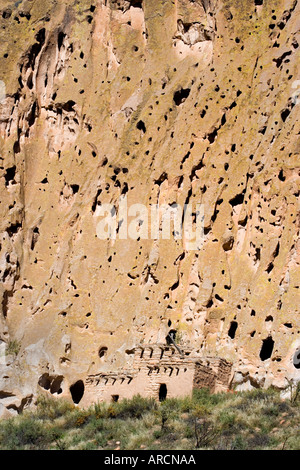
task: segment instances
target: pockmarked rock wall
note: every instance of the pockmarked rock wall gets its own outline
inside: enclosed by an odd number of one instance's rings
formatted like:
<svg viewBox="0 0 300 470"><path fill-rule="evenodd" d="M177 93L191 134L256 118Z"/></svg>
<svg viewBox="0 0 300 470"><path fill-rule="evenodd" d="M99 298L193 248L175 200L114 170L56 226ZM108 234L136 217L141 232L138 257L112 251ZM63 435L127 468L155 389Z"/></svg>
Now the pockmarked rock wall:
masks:
<svg viewBox="0 0 300 470"><path fill-rule="evenodd" d="M42 389L54 395L70 396L70 387L90 375L131 368L135 345L164 342L170 329L177 331L177 341L192 350L194 356L219 356L233 364L233 385L238 389L273 386L284 388L289 380L299 380L299 364L292 360L299 347L299 103L300 99L299 50L300 2L296 0L71 0L60 1L0 0L0 210L0 399L5 408L19 413ZM185 239L120 238L103 240L96 235L100 209L106 204L114 204L116 215L123 200L129 205L204 205L204 243L200 250L188 250ZM123 232L125 222L119 219L118 230Z"/></svg>

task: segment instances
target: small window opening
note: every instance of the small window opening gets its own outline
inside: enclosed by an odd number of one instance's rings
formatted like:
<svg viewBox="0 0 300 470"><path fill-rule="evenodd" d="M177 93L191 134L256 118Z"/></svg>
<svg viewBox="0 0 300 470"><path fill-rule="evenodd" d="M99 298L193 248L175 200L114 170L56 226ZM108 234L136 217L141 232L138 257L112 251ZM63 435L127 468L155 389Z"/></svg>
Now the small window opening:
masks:
<svg viewBox="0 0 300 470"><path fill-rule="evenodd" d="M167 394L167 388L166 384L161 384L159 390L159 401L161 402L166 400Z"/></svg>
<svg viewBox="0 0 300 470"><path fill-rule="evenodd" d="M168 345L174 344L172 343L175 342L176 336L177 331L173 329L172 330L171 329L166 337L166 341Z"/></svg>
<svg viewBox="0 0 300 470"><path fill-rule="evenodd" d="M236 332L238 325L239 324L235 321L232 321L230 325L230 327L228 331L228 336L232 339L236 338L235 337Z"/></svg>
<svg viewBox="0 0 300 470"><path fill-rule="evenodd" d="M99 357L102 358L107 354L108 348L106 347L101 347L99 350Z"/></svg>
<svg viewBox="0 0 300 470"><path fill-rule="evenodd" d="M274 346L274 342L271 336L270 336L264 340L263 341L262 347L260 353L260 358L263 362L264 361L270 358L272 354Z"/></svg>

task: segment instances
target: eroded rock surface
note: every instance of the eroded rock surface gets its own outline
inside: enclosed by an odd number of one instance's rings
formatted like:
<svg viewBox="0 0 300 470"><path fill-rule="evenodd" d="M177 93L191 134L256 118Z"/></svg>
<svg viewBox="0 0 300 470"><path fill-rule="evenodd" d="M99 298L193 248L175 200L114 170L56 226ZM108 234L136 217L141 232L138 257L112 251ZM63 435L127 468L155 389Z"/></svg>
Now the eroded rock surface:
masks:
<svg viewBox="0 0 300 470"><path fill-rule="evenodd" d="M299 370L291 360L300 344L299 299L299 47L300 5L297 0L241 1L233 0L113 0L19 1L1 0L0 80L5 84L6 95L0 104L0 251L0 325L1 355L0 400L7 410L21 411L39 392L71 397L70 387L93 374L129 367L135 345L164 341L170 329L176 330L180 343L192 349L194 355L216 355L233 363L234 383L239 389L272 385L285 388L286 378L299 380ZM183 240L100 240L96 233L98 208L106 202L117 206L126 195L129 204L205 204L205 243L200 251L188 251Z"/></svg>

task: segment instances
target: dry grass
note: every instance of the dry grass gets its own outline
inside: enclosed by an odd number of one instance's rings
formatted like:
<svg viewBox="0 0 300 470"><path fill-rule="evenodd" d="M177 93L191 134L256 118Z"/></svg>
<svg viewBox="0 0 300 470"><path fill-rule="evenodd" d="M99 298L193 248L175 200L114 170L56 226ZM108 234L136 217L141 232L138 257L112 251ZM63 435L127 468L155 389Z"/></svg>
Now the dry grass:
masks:
<svg viewBox="0 0 300 470"><path fill-rule="evenodd" d="M256 390L247 392L210 395L206 389L195 392L193 397L181 399L170 399L160 404L154 401L137 396L132 399L110 404L97 404L86 410L82 410L62 400L43 398L39 400L35 411L26 411L21 415L0 423L0 449L26 450L33 449L87 450L96 449L115 450L113 449L130 450L148 449L153 450L192 450L197 449L240 450L275 449L298 450L300 446L299 419L300 415L299 400L289 400L283 401L276 390Z"/></svg>

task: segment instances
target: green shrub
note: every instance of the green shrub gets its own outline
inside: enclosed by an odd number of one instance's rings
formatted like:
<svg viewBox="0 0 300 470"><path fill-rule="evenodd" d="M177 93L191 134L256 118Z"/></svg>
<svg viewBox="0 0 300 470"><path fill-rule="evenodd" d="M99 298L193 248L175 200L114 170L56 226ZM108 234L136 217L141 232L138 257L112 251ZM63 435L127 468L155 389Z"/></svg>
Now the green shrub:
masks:
<svg viewBox="0 0 300 470"><path fill-rule="evenodd" d="M222 430L227 430L231 428L235 425L236 421L236 414L235 414L232 412L225 409L221 411L217 419L217 420L220 425Z"/></svg>
<svg viewBox="0 0 300 470"><path fill-rule="evenodd" d="M6 353L6 354L10 355L17 356L20 351L21 345L22 344L18 341L16 340L10 340L7 346Z"/></svg>
<svg viewBox="0 0 300 470"><path fill-rule="evenodd" d="M67 414L66 419L66 426L70 428L80 428L87 424L92 415L92 410L88 410L76 409L70 413Z"/></svg>
<svg viewBox="0 0 300 470"><path fill-rule="evenodd" d="M104 418L106 414L106 405L103 403L98 403L100 402L93 404L91 408L92 414L98 419Z"/></svg>
<svg viewBox="0 0 300 470"><path fill-rule="evenodd" d="M263 448L268 446L270 442L270 438L269 435L262 433L256 433L248 439L247 446L248 449L256 449Z"/></svg>
<svg viewBox="0 0 300 470"><path fill-rule="evenodd" d="M52 420L56 419L62 416L65 416L66 414L75 410L75 406L71 403L63 399L58 399L51 397L47 397L42 395L37 398L37 409L35 415L38 419L47 420L47 419Z"/></svg>
<svg viewBox="0 0 300 470"><path fill-rule="evenodd" d="M238 436L234 438L231 444L231 449L234 450L246 450L248 447L247 443L243 437L242 436Z"/></svg>
<svg viewBox="0 0 300 470"><path fill-rule="evenodd" d="M197 419L195 416L194 421L194 429L196 442L195 445L196 449L210 447L216 439L218 431L212 421L205 418Z"/></svg>
<svg viewBox="0 0 300 470"><path fill-rule="evenodd" d="M144 414L150 411L155 409L157 405L154 399L143 398L141 395L137 395L130 399L125 399L121 401L111 405L110 410L112 416L122 419L132 418L133 419L141 419Z"/></svg>
<svg viewBox="0 0 300 470"><path fill-rule="evenodd" d="M183 413L192 411L195 405L193 398L188 396L189 397L185 397L180 400L180 409Z"/></svg>
<svg viewBox="0 0 300 470"><path fill-rule="evenodd" d="M32 448L42 449L46 447L47 439L48 435L41 423L35 421L29 416L24 417L17 419L11 419L1 424L0 437L1 447L7 450L11 450L34 449Z"/></svg>
<svg viewBox="0 0 300 470"><path fill-rule="evenodd" d="M166 430L169 423L172 419L178 419L178 417L180 413L180 400L174 399L170 398L172 399L167 399L161 403L160 404L156 409L155 412L158 417L160 421L161 428L161 432Z"/></svg>
<svg viewBox="0 0 300 470"><path fill-rule="evenodd" d="M51 447L54 447L55 450L66 450L66 445L64 441L65 434L64 430L59 427L54 425L54 427L47 430L47 439L49 442Z"/></svg>
<svg viewBox="0 0 300 470"><path fill-rule="evenodd" d="M209 408L210 407L216 406L231 399L232 398L230 394L225 393L221 393L213 394L207 388L204 388L200 389L194 389L193 392L193 401L196 403L200 404Z"/></svg>
<svg viewBox="0 0 300 470"><path fill-rule="evenodd" d="M277 406L274 404L268 404L268 405L262 408L261 412L268 417L274 417L278 416L280 412L279 411L278 406Z"/></svg>
<svg viewBox="0 0 300 470"><path fill-rule="evenodd" d="M105 421L103 418L99 418L95 415L91 415L89 418L87 423L86 424L86 434L91 437L95 434L104 430L105 428Z"/></svg>

